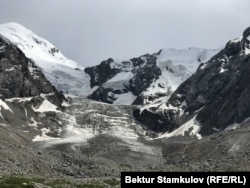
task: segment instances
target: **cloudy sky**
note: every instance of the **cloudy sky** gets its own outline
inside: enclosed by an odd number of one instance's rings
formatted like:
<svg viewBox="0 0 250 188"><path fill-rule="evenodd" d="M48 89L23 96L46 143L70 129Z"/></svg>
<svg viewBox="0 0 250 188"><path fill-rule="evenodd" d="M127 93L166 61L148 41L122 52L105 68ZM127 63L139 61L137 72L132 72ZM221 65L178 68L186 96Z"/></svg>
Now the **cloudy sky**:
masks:
<svg viewBox="0 0 250 188"><path fill-rule="evenodd" d="M111 57L121 60L132 58L147 53L153 53L163 48L177 48L181 49L190 47L213 48L222 48L228 40L235 38L241 35L244 29L250 25L250 0L0 0L1 11L0 12L0 23L15 22L23 25L42 37L48 40L61 50L64 55L86 66L97 64L101 61Z"/></svg>

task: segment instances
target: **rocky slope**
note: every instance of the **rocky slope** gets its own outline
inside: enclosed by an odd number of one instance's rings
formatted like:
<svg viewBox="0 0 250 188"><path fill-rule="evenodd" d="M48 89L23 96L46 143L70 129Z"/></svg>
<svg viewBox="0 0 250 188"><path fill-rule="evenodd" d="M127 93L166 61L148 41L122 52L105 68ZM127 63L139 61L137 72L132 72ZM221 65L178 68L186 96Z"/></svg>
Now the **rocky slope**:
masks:
<svg viewBox="0 0 250 188"><path fill-rule="evenodd" d="M62 179L74 182L89 182L92 180L99 181L107 179L119 178L121 171L193 171L213 171L229 171L233 172L240 171L250 171L249 163L250 159L250 146L248 140L250 132L249 120L242 126L234 130L217 133L199 140L184 140L186 141L165 139L150 141L144 141L144 145L159 148L160 153L156 153L152 155L145 154L131 150L125 145L114 137L102 135L89 141L87 145L80 145L72 149L70 144L63 144L50 148L40 148L35 145L28 145L23 142L17 142L12 139L2 136L9 132L14 132L8 128L4 132L1 126L0 155L0 175L10 175L45 178L52 181L56 179ZM20 131L17 138L23 138L28 134Z"/></svg>
<svg viewBox="0 0 250 188"><path fill-rule="evenodd" d="M35 119L43 119L35 114L34 111L47 105L55 108L62 109L62 103L66 100L64 96L59 92L56 89L45 77L41 70L36 66L32 60L26 58L22 51L4 38L0 38L0 92L1 96L0 103L0 120L3 125L20 126L26 126Z"/></svg>
<svg viewBox="0 0 250 188"><path fill-rule="evenodd" d="M167 102L162 104L155 104L150 106L135 110L134 114L136 118L150 129L159 132L165 131L170 132L177 129L190 129L190 133L194 134L198 133L202 135L209 135L223 130L227 128L233 128L243 122L250 117L250 107L249 95L250 93L248 81L250 80L250 64L250 27L244 31L242 37L228 42L223 50L216 55L209 61L200 65L196 73L179 86Z"/></svg>

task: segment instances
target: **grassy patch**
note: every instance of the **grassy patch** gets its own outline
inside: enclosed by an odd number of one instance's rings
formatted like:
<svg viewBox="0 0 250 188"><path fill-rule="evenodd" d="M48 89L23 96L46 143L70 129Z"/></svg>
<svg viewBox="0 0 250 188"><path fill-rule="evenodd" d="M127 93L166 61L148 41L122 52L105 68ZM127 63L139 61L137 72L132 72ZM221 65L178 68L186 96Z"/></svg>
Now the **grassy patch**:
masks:
<svg viewBox="0 0 250 188"><path fill-rule="evenodd" d="M82 184L80 185L76 185L76 188L103 188L108 187L100 184Z"/></svg>
<svg viewBox="0 0 250 188"><path fill-rule="evenodd" d="M121 182L116 179L107 179L109 180L104 180L103 182L111 186L115 186L121 184L119 183Z"/></svg>
<svg viewBox="0 0 250 188"><path fill-rule="evenodd" d="M47 180L35 178L14 177L13 177L4 177L0 178L0 188L35 188L35 183L39 183L43 185L48 186L52 188L60 188L64 187L71 188L97 188L116 187L120 183L118 180L114 179L109 179L98 182L94 181L95 182L83 183L74 183L69 181L63 180L57 179L59 180Z"/></svg>
<svg viewBox="0 0 250 188"><path fill-rule="evenodd" d="M32 183L33 181L32 180L28 178L16 177L9 177L7 178L3 178L0 180L1 188L34 188L34 185Z"/></svg>
<svg viewBox="0 0 250 188"><path fill-rule="evenodd" d="M63 186L67 186L65 185L70 186L73 188L74 188L73 184L72 183L65 180L58 180L60 179L51 181L45 183L45 185L49 186L53 188L61 188Z"/></svg>

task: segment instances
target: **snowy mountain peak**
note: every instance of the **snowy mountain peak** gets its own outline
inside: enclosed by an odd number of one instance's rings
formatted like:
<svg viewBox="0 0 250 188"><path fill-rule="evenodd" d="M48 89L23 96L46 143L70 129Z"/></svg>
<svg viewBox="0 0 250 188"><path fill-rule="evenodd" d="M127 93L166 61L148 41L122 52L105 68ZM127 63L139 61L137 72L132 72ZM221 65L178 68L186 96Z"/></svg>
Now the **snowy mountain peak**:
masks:
<svg viewBox="0 0 250 188"><path fill-rule="evenodd" d="M8 23L0 25L0 34L18 47L24 52L27 57L32 59L37 62L35 63L41 63L41 65L37 64L43 68L42 62L51 62L65 66L72 67L70 68L75 68L79 67L76 62L72 61L67 58L52 44L46 40L40 37L35 34L30 30L19 24L15 23Z"/></svg>
<svg viewBox="0 0 250 188"><path fill-rule="evenodd" d="M169 132L164 136L168 136L174 132L182 134L184 130L190 129L190 134L197 133L201 134L202 136L211 134L243 124L245 120L249 119L250 115L250 99L250 88L248 83L249 79L250 71L249 67L250 63L249 59L250 55L250 28L247 28L239 38L229 41L221 51L211 58L208 62L201 64L195 73L181 84L172 94L168 100L155 103L142 107L140 107L134 111L134 115L137 119L151 130L161 132Z"/></svg>
<svg viewBox="0 0 250 188"><path fill-rule="evenodd" d="M243 37L248 39L249 41L250 33L250 27L248 27L243 33Z"/></svg>
<svg viewBox="0 0 250 188"><path fill-rule="evenodd" d="M85 96L91 93L91 90L89 84L89 76L84 72L84 68L73 61L64 56L55 46L46 40L38 36L30 30L21 25L14 23L9 23L0 25L0 37L18 47L25 55L27 57L33 61L38 67L42 69L47 79L59 90L69 94L78 95L83 95Z"/></svg>
<svg viewBox="0 0 250 188"><path fill-rule="evenodd" d="M242 36L239 37L235 39L229 41L226 46L227 49L234 49L235 53L239 53L244 56L245 55L246 55L250 54L250 27L249 27L243 32Z"/></svg>
<svg viewBox="0 0 250 188"><path fill-rule="evenodd" d="M30 30L16 23L7 23L0 26L0 35L16 46L30 59L39 67L40 67L48 80L59 90L65 93L81 96L87 96L92 99L108 103L117 104L148 104L162 99L167 100L172 92L185 80L194 73L199 65L210 59L219 50L210 50L195 48L184 49L180 50L172 49L163 49L156 53L150 54L145 54L141 56L124 61L120 61L110 58L102 62L96 66L85 68L85 69L73 61L64 56L53 44L35 34ZM29 69L33 75L33 69Z"/></svg>

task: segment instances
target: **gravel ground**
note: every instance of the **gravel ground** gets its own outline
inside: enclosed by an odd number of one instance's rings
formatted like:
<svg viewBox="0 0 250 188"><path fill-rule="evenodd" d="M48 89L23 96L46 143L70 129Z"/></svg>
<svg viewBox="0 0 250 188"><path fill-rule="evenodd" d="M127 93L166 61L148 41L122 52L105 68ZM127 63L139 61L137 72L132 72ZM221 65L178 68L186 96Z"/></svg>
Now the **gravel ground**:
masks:
<svg viewBox="0 0 250 188"><path fill-rule="evenodd" d="M90 140L89 144L72 148L72 144L63 145L59 145L49 148L40 148L39 144L29 143L25 136L25 133L8 133L16 136L15 139L7 136L8 131L13 131L11 128L1 127L0 154L0 176L6 176L4 175L31 177L51 179L65 179L75 183L94 181L101 181L105 179L111 179L115 178L119 179L121 171L250 171L250 145L247 138L250 136L250 127L246 124L239 128L234 130L222 132L196 141L192 140L183 142L175 142L166 140L148 141L144 141L144 144L157 147L161 147L161 154L151 155L133 151L120 140L114 137L107 136L103 135Z"/></svg>
<svg viewBox="0 0 250 188"><path fill-rule="evenodd" d="M16 125L10 126L0 125L0 178L7 176L42 178L51 181L64 179L75 184L94 182L102 182L105 180L119 179L121 171L222 171L250 171L250 144L249 140L250 134L250 130L249 121L245 121L240 127L233 130L220 132L198 140L194 138L176 137L170 139L152 140L146 140L142 137L136 142L129 140L122 139L106 134L100 134L88 140L88 142L75 144L70 143L54 145L44 148L44 142L31 142L35 135L40 134L39 130L24 128ZM118 117L126 115L128 117L131 110L124 107L113 109L114 107L106 105L102 113L110 114L116 111L115 116ZM97 103L87 104L88 108L80 103L76 103L79 107L79 112L84 112L84 109L94 109L103 108ZM72 113L74 112L79 118L77 119L78 123L82 123L86 121L90 121L91 113L85 115L72 110L71 106ZM104 126L99 129L101 132L108 124L107 120L102 120ZM132 122L131 118L126 118L120 126L127 123ZM54 122L57 118L54 114L49 122ZM37 183L37 187L41 186Z"/></svg>

